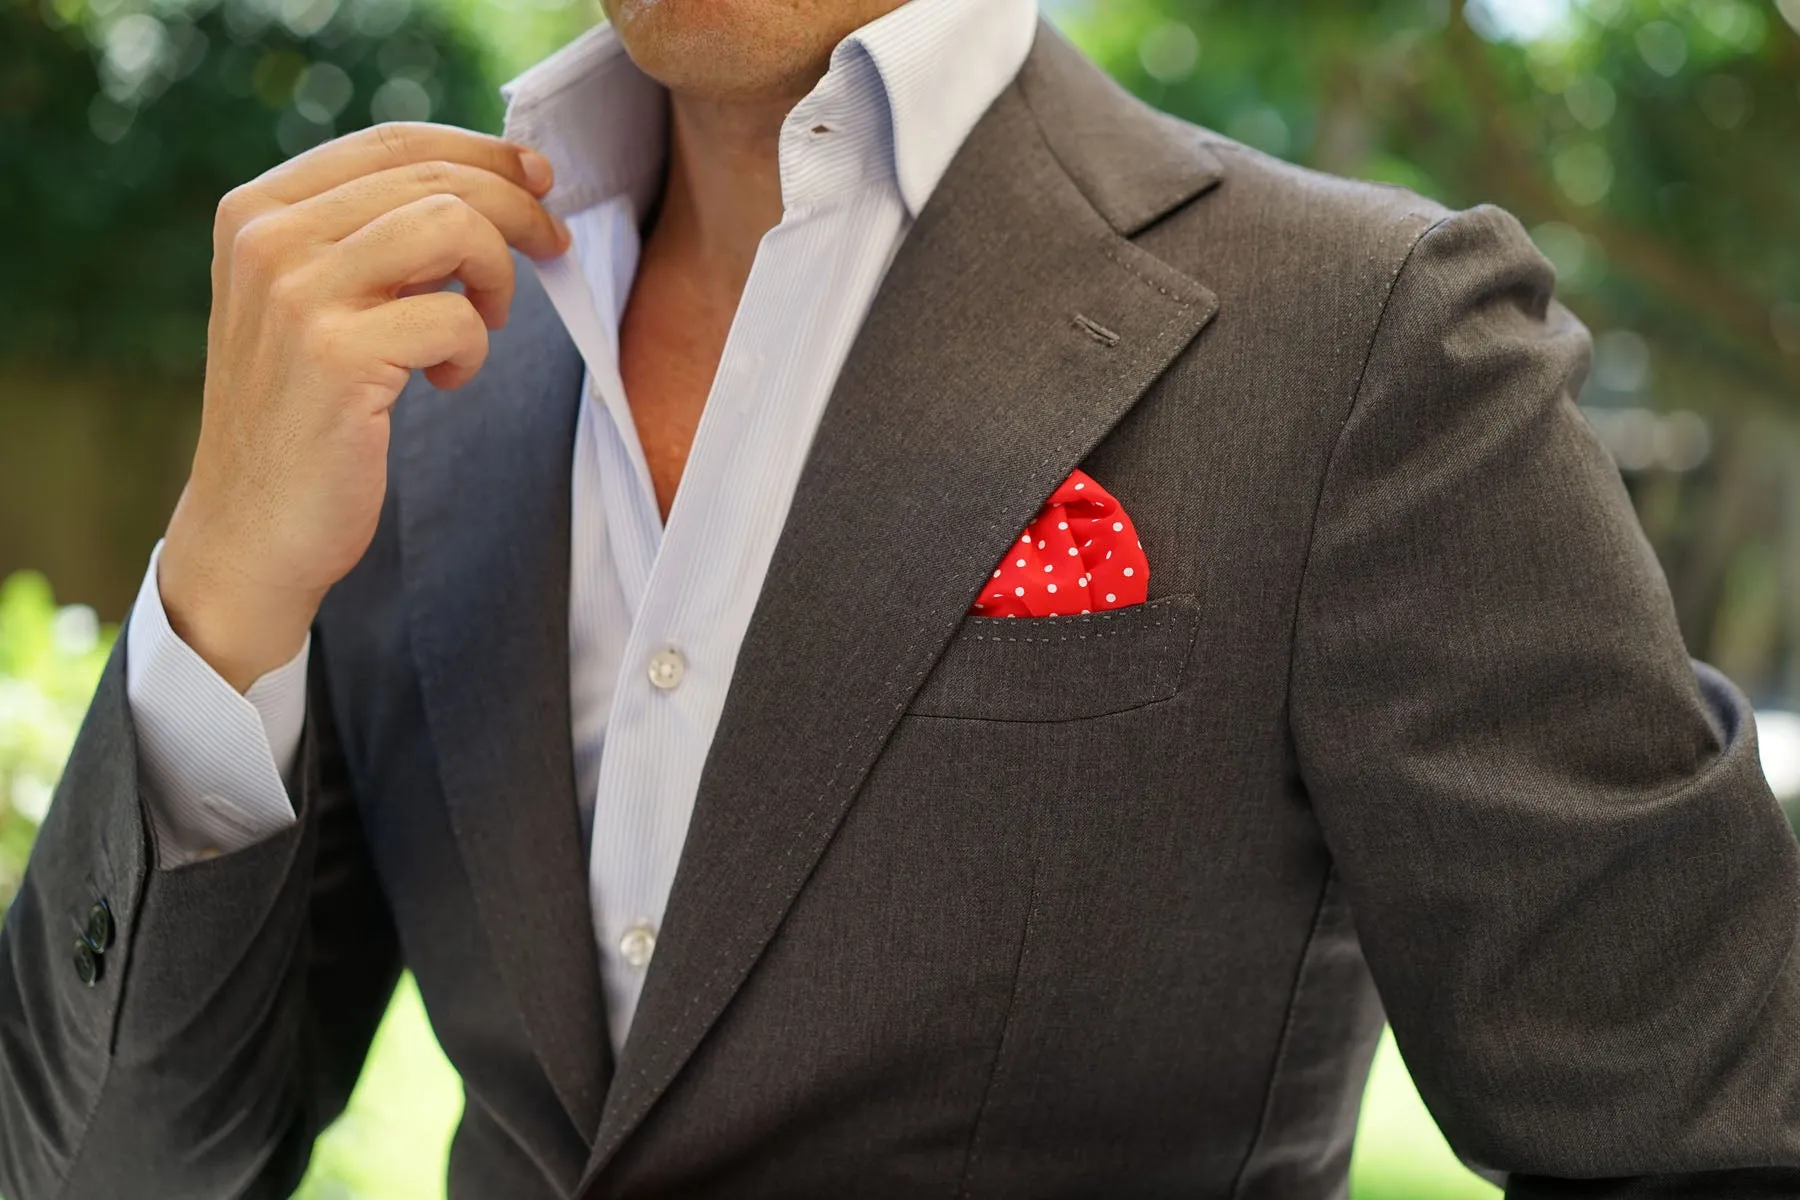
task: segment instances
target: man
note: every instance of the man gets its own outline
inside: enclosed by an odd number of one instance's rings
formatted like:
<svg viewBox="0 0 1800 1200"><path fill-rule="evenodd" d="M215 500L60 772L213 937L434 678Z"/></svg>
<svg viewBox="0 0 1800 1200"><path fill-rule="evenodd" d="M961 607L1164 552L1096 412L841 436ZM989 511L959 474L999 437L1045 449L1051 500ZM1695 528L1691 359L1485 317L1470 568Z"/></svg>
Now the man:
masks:
<svg viewBox="0 0 1800 1200"><path fill-rule="evenodd" d="M402 962L412 970L468 1100L449 1160L451 1196L1342 1196L1356 1110L1384 1007L1431 1110L1458 1151L1526 1197L1800 1195L1800 861L1758 767L1750 712L1728 682L1685 657L1664 584L1612 467L1574 409L1588 344L1514 220L1300 171L1136 105L1038 21L1031 0L613 0L611 20L513 85L505 142L436 127L387 127L317 148L230 195L220 209L203 428L192 474L46 823L0 955L0 1192L11 1198L285 1195L349 1091Z"/></svg>

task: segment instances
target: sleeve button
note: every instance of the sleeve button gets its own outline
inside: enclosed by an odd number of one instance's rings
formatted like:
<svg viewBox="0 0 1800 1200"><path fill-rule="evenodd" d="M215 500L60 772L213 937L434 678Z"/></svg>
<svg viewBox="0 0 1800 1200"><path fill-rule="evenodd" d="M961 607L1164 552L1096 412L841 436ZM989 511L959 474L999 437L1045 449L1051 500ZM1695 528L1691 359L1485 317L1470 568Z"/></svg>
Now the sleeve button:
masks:
<svg viewBox="0 0 1800 1200"><path fill-rule="evenodd" d="M84 986L92 988L99 982L103 968L102 956L88 943L85 937L76 941L73 954L73 963L78 978Z"/></svg>
<svg viewBox="0 0 1800 1200"><path fill-rule="evenodd" d="M89 914L84 936L86 941L96 953L102 953L111 947L116 933L115 923L106 899L102 898L95 902Z"/></svg>

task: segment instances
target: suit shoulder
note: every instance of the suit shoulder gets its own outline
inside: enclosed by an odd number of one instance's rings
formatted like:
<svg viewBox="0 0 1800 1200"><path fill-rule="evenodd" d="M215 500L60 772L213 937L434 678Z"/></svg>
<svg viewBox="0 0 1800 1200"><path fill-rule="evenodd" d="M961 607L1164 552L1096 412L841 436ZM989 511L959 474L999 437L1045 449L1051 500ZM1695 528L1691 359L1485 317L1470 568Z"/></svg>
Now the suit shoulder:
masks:
<svg viewBox="0 0 1800 1200"><path fill-rule="evenodd" d="M1271 323L1287 317L1296 332L1332 330L1354 341L1365 341L1403 278L1453 278L1472 273L1509 273L1542 301L1554 292L1554 274L1518 220L1492 204L1459 211L1403 187L1340 177L1290 163L1196 126L1187 126L1195 153L1210 156L1216 181L1210 190L1135 237L1137 245L1210 287L1225 302Z"/></svg>
<svg viewBox="0 0 1800 1200"><path fill-rule="evenodd" d="M1433 281L1425 286L1454 288L1458 281L1486 279L1495 286L1511 286L1532 297L1531 306L1539 311L1555 297L1556 273L1521 222L1508 210L1490 203L1457 210L1401 186L1343 178L1290 163L1211 133L1208 146L1226 163L1221 201L1207 218L1214 223L1205 235L1244 247L1260 239L1265 263L1268 250L1281 245L1300 268L1320 278L1331 276L1344 285L1357 280L1383 295L1402 277Z"/></svg>
<svg viewBox="0 0 1800 1200"><path fill-rule="evenodd" d="M1323 268L1346 263L1346 254L1383 260L1402 258L1428 230L1454 215L1452 208L1402 186L1343 177L1289 162L1209 130L1193 127L1202 145L1223 163L1219 193L1210 207L1215 220L1285 242Z"/></svg>
<svg viewBox="0 0 1800 1200"><path fill-rule="evenodd" d="M1181 241L1202 238L1214 252L1222 247L1277 252L1314 270L1356 267L1386 260L1450 213L1444 206L1403 188L1342 178L1290 164L1220 134L1147 105L1058 36L1041 37L1016 86L1052 154L1090 204L1116 230L1159 254L1158 245L1168 244L1179 257L1191 257Z"/></svg>

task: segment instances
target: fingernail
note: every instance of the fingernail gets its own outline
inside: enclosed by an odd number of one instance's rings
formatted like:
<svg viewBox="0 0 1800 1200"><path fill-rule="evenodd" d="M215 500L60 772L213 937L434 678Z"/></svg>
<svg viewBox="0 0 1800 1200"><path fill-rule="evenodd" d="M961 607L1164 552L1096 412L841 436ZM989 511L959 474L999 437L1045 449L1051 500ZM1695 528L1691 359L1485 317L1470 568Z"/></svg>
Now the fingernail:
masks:
<svg viewBox="0 0 1800 1200"><path fill-rule="evenodd" d="M563 220L554 213L550 214L553 224L559 235L562 246L566 249L572 242L572 234Z"/></svg>
<svg viewBox="0 0 1800 1200"><path fill-rule="evenodd" d="M547 159L537 152L530 150L522 150L520 154L521 165L527 181L534 191L540 194L548 191L553 181L553 170Z"/></svg>

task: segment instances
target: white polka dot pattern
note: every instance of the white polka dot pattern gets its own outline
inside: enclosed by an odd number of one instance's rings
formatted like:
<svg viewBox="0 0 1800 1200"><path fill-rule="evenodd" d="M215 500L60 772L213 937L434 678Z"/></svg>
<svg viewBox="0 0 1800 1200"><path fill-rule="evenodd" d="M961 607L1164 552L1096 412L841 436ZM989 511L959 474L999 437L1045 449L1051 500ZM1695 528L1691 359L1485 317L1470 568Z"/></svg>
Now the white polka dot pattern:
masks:
<svg viewBox="0 0 1800 1200"><path fill-rule="evenodd" d="M1144 603L1147 597L1149 567L1130 518L1112 495L1079 469L1055 491L1020 538L1017 551L1002 562L972 608L971 615L997 617L1039 617L1071 615Z"/></svg>

